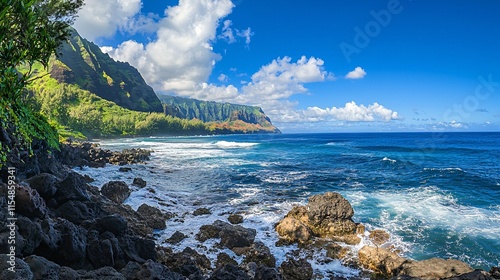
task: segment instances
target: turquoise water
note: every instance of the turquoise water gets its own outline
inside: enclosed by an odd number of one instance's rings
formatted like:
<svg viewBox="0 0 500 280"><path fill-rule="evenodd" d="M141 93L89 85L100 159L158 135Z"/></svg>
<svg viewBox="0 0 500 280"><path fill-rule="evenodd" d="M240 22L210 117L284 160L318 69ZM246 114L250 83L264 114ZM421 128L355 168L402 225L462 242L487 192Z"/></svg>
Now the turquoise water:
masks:
<svg viewBox="0 0 500 280"><path fill-rule="evenodd" d="M487 269L500 264L500 133L374 133L370 134L302 134L196 137L158 137L110 140L101 143L106 148L116 149L139 147L156 150L152 159L147 165L134 168L133 174L128 174L126 180L141 176L158 192L154 195L145 191L135 192L127 202L134 207L146 202L183 215L182 222L170 222L166 231L158 233L159 239L170 236L177 229L193 237L199 227L232 212L241 211L245 217L245 226L256 228L260 232L258 237L264 240L275 254L283 254L283 260L289 249L273 246L277 237L272 227L295 203L304 204L310 195L332 191L339 192L351 202L355 211L354 221L366 224L368 229L383 228L391 234L391 241L407 257L418 259L434 257L457 258L475 267ZM113 165L94 171L87 168L81 171L97 178L97 187L108 180L124 177ZM338 275L355 275L355 271L344 267L337 262L324 263L317 261L314 265L317 270ZM187 214L200 205L209 206L213 214L202 221ZM193 239L188 239L178 246L192 246Z"/></svg>

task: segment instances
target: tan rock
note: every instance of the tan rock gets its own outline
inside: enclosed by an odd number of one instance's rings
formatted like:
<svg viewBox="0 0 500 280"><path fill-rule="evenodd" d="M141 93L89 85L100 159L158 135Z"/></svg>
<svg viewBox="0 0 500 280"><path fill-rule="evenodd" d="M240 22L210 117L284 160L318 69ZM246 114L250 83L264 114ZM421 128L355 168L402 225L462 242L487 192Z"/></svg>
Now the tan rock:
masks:
<svg viewBox="0 0 500 280"><path fill-rule="evenodd" d="M389 277L395 276L401 268L401 267L407 260L388 250L383 248L367 246L365 246L358 251L358 256L360 264L367 269L373 270L377 274Z"/></svg>
<svg viewBox="0 0 500 280"><path fill-rule="evenodd" d="M349 249L340 245L335 243L330 243L332 244L327 245L325 249L326 249L326 256L330 258L337 259L342 259L350 253Z"/></svg>
<svg viewBox="0 0 500 280"><path fill-rule="evenodd" d="M386 231L382 230L373 230L372 232L371 230L369 237L371 241L372 241L374 245L379 246L385 243L389 240L390 236Z"/></svg>
<svg viewBox="0 0 500 280"><path fill-rule="evenodd" d="M425 279L439 279L452 277L471 272L473 269L467 264L463 262L458 260L450 259L446 260L438 258L432 258L427 260L419 261L413 261L403 264L402 269L399 273L399 275L403 275Z"/></svg>
<svg viewBox="0 0 500 280"><path fill-rule="evenodd" d="M281 237L288 240L295 242L297 241L302 243L308 241L311 237L311 232L309 228L302 222L292 217L286 217L276 226L276 230Z"/></svg>

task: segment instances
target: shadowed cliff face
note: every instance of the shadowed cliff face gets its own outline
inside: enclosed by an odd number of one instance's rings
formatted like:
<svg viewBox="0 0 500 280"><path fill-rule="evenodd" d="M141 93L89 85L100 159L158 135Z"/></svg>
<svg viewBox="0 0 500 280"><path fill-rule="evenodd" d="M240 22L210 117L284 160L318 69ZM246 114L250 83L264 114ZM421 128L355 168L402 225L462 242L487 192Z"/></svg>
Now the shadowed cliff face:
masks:
<svg viewBox="0 0 500 280"><path fill-rule="evenodd" d="M99 47L83 38L74 29L67 43L63 44L59 51L59 57L52 60L49 68L51 76L60 82L71 84L76 84L82 88L91 92L122 107L136 111L151 112L162 112L163 109L160 101L151 87L147 85L143 78L137 70L127 63L117 62L101 51Z"/></svg>

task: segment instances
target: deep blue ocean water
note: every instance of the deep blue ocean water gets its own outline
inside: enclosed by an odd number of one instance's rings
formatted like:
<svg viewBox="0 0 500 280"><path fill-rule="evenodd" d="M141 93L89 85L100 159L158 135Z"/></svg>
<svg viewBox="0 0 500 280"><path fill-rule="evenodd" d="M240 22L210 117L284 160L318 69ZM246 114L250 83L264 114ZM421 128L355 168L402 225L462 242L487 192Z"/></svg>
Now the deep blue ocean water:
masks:
<svg viewBox="0 0 500 280"><path fill-rule="evenodd" d="M97 178L95 185L100 186L109 180L122 179L128 182L135 177L143 177L157 194L138 189L126 202L134 207L147 203L178 213L181 218L167 223L168 229L157 233L159 243L178 229L190 237L178 246L194 246L194 237L200 225L221 219L233 212L241 212L245 217L245 226L256 228L259 232L258 238L265 242L275 254L282 255L281 262L292 248L273 247L277 237L272 226L295 204L305 204L309 196L330 191L339 192L351 202L355 212L354 221L364 223L368 229L383 228L391 234L391 242L407 257L419 260L432 257L457 258L475 267L487 269L500 264L500 133L362 133L356 134L313 134L245 135L202 137L157 137L107 140L100 143L106 148L117 149L138 147L155 150L152 160L145 166L135 166L133 173L125 175L117 171L118 167L112 166L95 170L87 168L81 171ZM319 254L313 264L318 272L340 275L355 275L356 271L342 266L339 262L325 262ZM191 210L207 205L212 211L212 216L201 218L190 215Z"/></svg>

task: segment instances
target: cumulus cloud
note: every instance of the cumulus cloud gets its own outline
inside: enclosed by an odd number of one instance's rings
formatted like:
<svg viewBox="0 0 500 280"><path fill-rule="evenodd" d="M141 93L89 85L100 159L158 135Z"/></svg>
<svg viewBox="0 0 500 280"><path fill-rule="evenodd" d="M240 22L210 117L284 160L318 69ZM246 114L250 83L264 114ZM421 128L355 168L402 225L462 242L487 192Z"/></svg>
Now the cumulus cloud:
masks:
<svg viewBox="0 0 500 280"><path fill-rule="evenodd" d="M99 37L109 37L114 35L117 30L124 28L130 25L130 21L139 13L142 5L141 0L108 0L104 1L96 0L86 0L82 9L78 12L78 16L73 26L75 27L82 36L92 41Z"/></svg>
<svg viewBox="0 0 500 280"><path fill-rule="evenodd" d="M228 80L228 76L224 74L220 74L218 77L218 80L221 82L227 82Z"/></svg>
<svg viewBox="0 0 500 280"><path fill-rule="evenodd" d="M214 65L222 57L215 53L211 44L216 38L216 31L220 20L232 12L233 5L230 0L206 0L202 1L180 0L178 6L168 7L165 12L166 17L158 21L157 39L145 45L131 40L124 42L114 49L106 49L109 55L115 59L128 62L137 68L149 84L158 91L172 92L182 95L190 95L200 91L211 73Z"/></svg>
<svg viewBox="0 0 500 280"><path fill-rule="evenodd" d="M394 120L399 120L400 118L397 112L386 108L376 102L368 106L358 105L353 101L346 103L344 107L337 108L337 107L322 109L318 107L310 107L303 112L308 119L316 121L333 120L357 122L389 121Z"/></svg>
<svg viewBox="0 0 500 280"><path fill-rule="evenodd" d="M345 77L347 79L361 79L365 77L367 73L366 73L364 69L360 67L356 67L353 71L349 72Z"/></svg>

